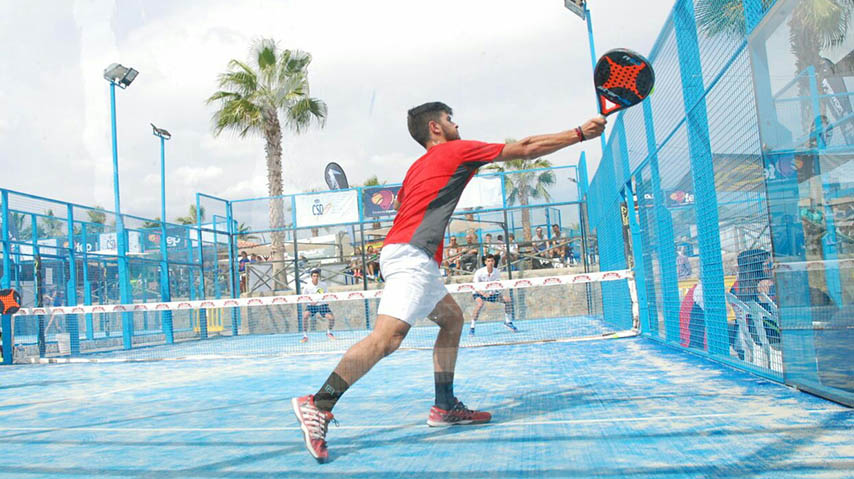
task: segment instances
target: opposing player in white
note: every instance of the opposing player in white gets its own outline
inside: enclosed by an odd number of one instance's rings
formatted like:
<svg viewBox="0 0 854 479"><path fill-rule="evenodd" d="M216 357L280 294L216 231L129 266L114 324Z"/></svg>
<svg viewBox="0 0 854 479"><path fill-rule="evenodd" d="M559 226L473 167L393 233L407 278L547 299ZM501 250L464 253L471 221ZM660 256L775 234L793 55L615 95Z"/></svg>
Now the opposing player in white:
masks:
<svg viewBox="0 0 854 479"><path fill-rule="evenodd" d="M512 322L513 316L513 303L511 297L501 291L495 290L481 292L477 291L473 295L476 305L472 315L469 334L474 336L475 332L475 325L485 301L492 302L504 302L505 316L504 326L514 332L519 331ZM500 272L495 267L495 256L488 253L485 257L485 266L477 270L474 275L474 282L479 283L492 282L501 280Z"/></svg>
<svg viewBox="0 0 854 479"><path fill-rule="evenodd" d="M328 303L315 302L307 305L303 313L303 327L304 335L300 342L304 343L308 341L309 320L316 314L328 320L327 337L330 339L335 339L332 330L334 327L335 318L330 308ZM322 294L328 291L328 287L325 281L320 281L320 274L321 272L319 268L311 269L311 281L303 286L301 290L302 294Z"/></svg>

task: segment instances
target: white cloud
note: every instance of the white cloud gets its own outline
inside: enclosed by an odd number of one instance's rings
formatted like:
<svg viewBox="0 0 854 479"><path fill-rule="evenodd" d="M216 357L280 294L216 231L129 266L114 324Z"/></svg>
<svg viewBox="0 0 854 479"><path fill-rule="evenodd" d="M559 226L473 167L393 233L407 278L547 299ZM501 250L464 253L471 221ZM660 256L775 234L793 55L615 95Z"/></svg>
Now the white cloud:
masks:
<svg viewBox="0 0 854 479"><path fill-rule="evenodd" d="M20 159L4 166L9 173L2 186L79 203L113 206L112 164L108 88L101 75L104 67L115 61L139 69L140 75L130 88L116 92L122 211L148 217L160 215L160 143L151 133L149 122L169 130L174 136L166 145L168 217L183 215L198 191L232 199L266 195L267 187L263 139L210 134L210 117L215 109L204 101L216 88L216 78L231 58L246 59L251 40L263 36L277 38L282 46L310 51L314 59L310 71L312 94L325 100L330 108L327 126L298 136L284 133L284 183L288 193L323 186L322 169L330 161L341 163L354 185L377 173L381 180L397 183L421 150L408 136L404 119L406 109L425 100L441 99L454 106L464 137L493 141L571 128L595 113L585 26L558 1L521 3L517 0L438 0L415 11L412 3L393 0L288 2L265 0L250 3L221 0L163 3L80 0L70 3L36 0L4 5L0 21L0 43L7 45L3 60L17 66L15 73L0 68L0 95L15 114L0 119L0 157ZM607 16L595 13L598 50L624 45L648 53L671 6L660 2L610 1ZM594 166L599 156L598 142L590 142L552 157L557 164L573 164L583 149Z"/></svg>

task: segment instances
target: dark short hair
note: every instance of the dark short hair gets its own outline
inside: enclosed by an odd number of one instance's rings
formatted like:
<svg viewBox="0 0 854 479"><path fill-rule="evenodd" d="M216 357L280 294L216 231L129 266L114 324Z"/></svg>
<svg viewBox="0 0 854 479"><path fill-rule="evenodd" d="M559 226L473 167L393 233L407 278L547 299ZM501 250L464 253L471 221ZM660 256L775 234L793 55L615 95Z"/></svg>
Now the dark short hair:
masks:
<svg viewBox="0 0 854 479"><path fill-rule="evenodd" d="M484 263L487 259L491 259L495 260L495 255L490 253L484 256Z"/></svg>
<svg viewBox="0 0 854 479"><path fill-rule="evenodd" d="M320 275L321 274L321 270L318 268L314 268L310 270L310 274L312 275L316 273L316 274Z"/></svg>
<svg viewBox="0 0 854 479"><path fill-rule="evenodd" d="M407 118L408 129L413 139L421 145L426 148L429 137L429 121L440 121L442 112L452 115L452 109L447 105L441 102L428 102L413 108L408 111Z"/></svg>

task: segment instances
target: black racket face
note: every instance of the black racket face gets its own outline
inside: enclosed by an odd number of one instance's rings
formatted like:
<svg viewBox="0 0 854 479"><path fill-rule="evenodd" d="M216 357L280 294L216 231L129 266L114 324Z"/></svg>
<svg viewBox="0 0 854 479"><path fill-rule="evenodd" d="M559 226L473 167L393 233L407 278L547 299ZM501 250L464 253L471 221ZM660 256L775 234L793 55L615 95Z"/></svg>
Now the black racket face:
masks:
<svg viewBox="0 0 854 479"><path fill-rule="evenodd" d="M594 83L596 90L601 114L607 115L640 103L652 92L655 79L652 67L648 60L641 55L628 49L615 49L607 52L599 59L594 71Z"/></svg>

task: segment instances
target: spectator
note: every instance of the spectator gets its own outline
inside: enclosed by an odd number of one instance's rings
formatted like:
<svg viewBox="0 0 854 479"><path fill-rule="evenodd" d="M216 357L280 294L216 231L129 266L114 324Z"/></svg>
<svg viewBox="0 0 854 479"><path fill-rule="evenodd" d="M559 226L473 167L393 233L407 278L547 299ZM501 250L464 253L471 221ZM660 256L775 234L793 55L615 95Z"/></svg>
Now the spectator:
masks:
<svg viewBox="0 0 854 479"><path fill-rule="evenodd" d="M247 276L246 265L249 261L248 255L244 250L240 254L240 258L238 264L239 275L240 281L240 292L242 293L246 291L248 278Z"/></svg>
<svg viewBox="0 0 854 479"><path fill-rule="evenodd" d="M460 269L460 263L459 263L462 251L458 244L456 236L451 236L450 238L448 247L444 251L445 260L444 262L444 266L447 271L447 275L449 276L453 274L454 270Z"/></svg>
<svg viewBox="0 0 854 479"><path fill-rule="evenodd" d="M551 263L546 259L548 256L549 241L544 235L543 228L538 226L535 231L537 233L532 241L533 252L536 257L533 261L532 268L535 269L541 269L546 267Z"/></svg>
<svg viewBox="0 0 854 479"><path fill-rule="evenodd" d="M478 256L478 250L479 250L477 241L473 233L471 232L466 234L466 244L463 248L463 252L460 258L460 268L469 272L473 272L477 264Z"/></svg>
<svg viewBox="0 0 854 479"><path fill-rule="evenodd" d="M519 259L519 246L515 239L515 235L511 232L508 236L509 250L507 256L507 261L513 270L518 269L512 264Z"/></svg>
<svg viewBox="0 0 854 479"><path fill-rule="evenodd" d="M685 254L685 246L680 246L677 250L676 266L678 279L685 279L690 277L692 273L692 270L689 258Z"/></svg>
<svg viewBox="0 0 854 479"><path fill-rule="evenodd" d="M368 245L366 251L366 267L367 277L370 279L379 279L379 255L374 249L373 245Z"/></svg>
<svg viewBox="0 0 854 479"><path fill-rule="evenodd" d="M503 235L499 234L496 239L495 255L496 259L496 265L500 265L499 260L504 257L506 262L506 244Z"/></svg>
<svg viewBox="0 0 854 479"><path fill-rule="evenodd" d="M485 255L492 254L495 258L495 265L499 265L500 257L498 249L498 245L494 242L491 233L487 233L484 237L483 254L485 263Z"/></svg>

